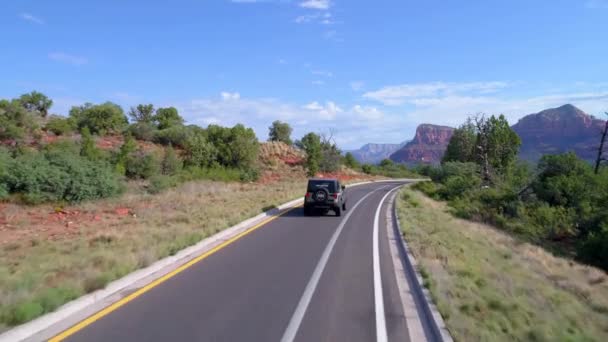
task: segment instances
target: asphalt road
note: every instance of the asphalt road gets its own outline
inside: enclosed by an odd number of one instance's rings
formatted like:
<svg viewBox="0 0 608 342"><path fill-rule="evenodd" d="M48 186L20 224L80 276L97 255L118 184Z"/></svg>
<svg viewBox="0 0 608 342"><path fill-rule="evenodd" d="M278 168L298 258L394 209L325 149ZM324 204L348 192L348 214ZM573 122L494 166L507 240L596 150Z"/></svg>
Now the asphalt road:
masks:
<svg viewBox="0 0 608 342"><path fill-rule="evenodd" d="M379 221L379 263L383 297L380 304L374 284L373 228L375 215L381 199L391 190L403 183L366 184L348 189L348 210L340 217L329 216L305 217L301 208L294 209L231 244L70 336L67 341L332 341L376 341L379 331L378 327L384 325L388 341L408 341L408 334L386 236L384 208ZM384 305L384 314L377 314L379 305Z"/></svg>

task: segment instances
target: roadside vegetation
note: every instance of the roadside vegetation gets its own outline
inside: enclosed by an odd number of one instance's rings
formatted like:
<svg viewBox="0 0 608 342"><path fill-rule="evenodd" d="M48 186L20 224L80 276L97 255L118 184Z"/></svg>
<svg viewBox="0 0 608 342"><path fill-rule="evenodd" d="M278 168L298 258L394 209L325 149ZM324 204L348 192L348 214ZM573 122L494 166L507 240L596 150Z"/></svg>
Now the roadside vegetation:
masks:
<svg viewBox="0 0 608 342"><path fill-rule="evenodd" d="M608 169L603 162L596 168L572 153L543 156L536 167L517 161L517 152L520 142L503 117L491 117L473 118L455 131L440 167L423 167L418 170L431 178L433 182L418 183L415 187L433 198L448 201L453 214L459 217L491 224L515 235L519 238L546 248L557 255L566 256L608 270Z"/></svg>
<svg viewBox="0 0 608 342"><path fill-rule="evenodd" d="M419 264L419 270L450 332L456 341L608 341L608 277L602 270L574 262L567 258L558 257L535 245L525 242L491 226L454 217L452 208L444 203L433 200L416 191L406 188L399 193L397 208L405 238Z"/></svg>
<svg viewBox="0 0 608 342"><path fill-rule="evenodd" d="M156 108L151 104L139 104L125 113L121 107L110 102L72 107L68 117L51 114L52 100L36 91L14 99L0 101L0 332L54 310L61 305L82 295L104 287L109 282L172 254L226 228L286 201L302 196L306 183L306 174L315 175L319 172L341 178L346 183L373 177L347 168L333 139L311 132L294 145L289 124L275 120L269 128L269 143L261 143L252 129L239 124L232 127L186 125L176 108Z"/></svg>

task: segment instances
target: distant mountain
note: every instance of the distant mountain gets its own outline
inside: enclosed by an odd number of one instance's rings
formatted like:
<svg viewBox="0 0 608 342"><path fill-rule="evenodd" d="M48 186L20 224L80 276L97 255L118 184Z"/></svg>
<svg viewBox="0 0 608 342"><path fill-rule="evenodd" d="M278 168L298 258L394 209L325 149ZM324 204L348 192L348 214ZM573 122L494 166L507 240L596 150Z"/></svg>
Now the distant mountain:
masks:
<svg viewBox="0 0 608 342"><path fill-rule="evenodd" d="M400 148L405 145L405 142L400 144L387 144L369 143L364 145L360 148L356 150L345 151L347 152L351 152L358 161L362 163L369 163L374 164L378 163L382 160L390 157L391 154L396 151Z"/></svg>
<svg viewBox="0 0 608 342"><path fill-rule="evenodd" d="M604 125L604 121L594 118L571 104L567 104L560 107L544 110L538 113L525 116L512 126L513 130L520 136L522 143L519 156L523 160L536 161L544 154L554 154L573 151L581 158L592 162L596 156L600 133Z"/></svg>
<svg viewBox="0 0 608 342"><path fill-rule="evenodd" d="M390 159L396 162L412 165L419 164L439 164L453 133L454 128L445 126L441 126L429 124L422 124L417 127L414 139L390 155Z"/></svg>

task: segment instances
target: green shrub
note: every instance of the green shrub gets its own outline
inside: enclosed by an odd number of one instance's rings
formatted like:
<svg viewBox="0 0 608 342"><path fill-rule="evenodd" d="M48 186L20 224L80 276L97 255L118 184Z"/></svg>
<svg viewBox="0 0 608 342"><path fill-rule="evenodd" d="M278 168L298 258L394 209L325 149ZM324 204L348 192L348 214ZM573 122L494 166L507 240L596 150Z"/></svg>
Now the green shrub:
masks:
<svg viewBox="0 0 608 342"><path fill-rule="evenodd" d="M216 164L218 152L215 146L205 138L204 134L195 134L189 137L185 145L185 160L187 165L197 167L205 168Z"/></svg>
<svg viewBox="0 0 608 342"><path fill-rule="evenodd" d="M150 122L137 122L129 126L127 131L134 137L138 140L149 141L154 141L156 138L159 132L156 126Z"/></svg>
<svg viewBox="0 0 608 342"><path fill-rule="evenodd" d="M577 249L577 255L583 260L591 264L595 265L604 269L604 270L608 270L608 220L602 224L598 230L589 234L580 244Z"/></svg>
<svg viewBox="0 0 608 342"><path fill-rule="evenodd" d="M13 161L9 152L6 148L0 146L0 200L1 200L7 197L9 193L9 170L11 170Z"/></svg>
<svg viewBox="0 0 608 342"><path fill-rule="evenodd" d="M120 182L107 163L99 161L91 161L76 154L65 153L59 148L51 148L44 152L30 152L19 156L15 159L8 178L9 191L21 194L25 202L34 204L49 201L59 201L78 202L86 200L108 197L119 193L122 188Z"/></svg>
<svg viewBox="0 0 608 342"><path fill-rule="evenodd" d="M554 240L561 240L561 239L574 237L576 233L576 215L572 208L566 208L559 206L555 207L551 206L541 201L539 204L533 207L529 207L527 214L528 222L539 228L535 230L529 230L529 233L536 233L533 235L541 235L538 237Z"/></svg>
<svg viewBox="0 0 608 342"><path fill-rule="evenodd" d="M122 132L128 125L128 120L121 107L111 102L107 102L99 105L95 105L88 103L78 107L73 107L70 111L70 117L76 122L79 129L83 129L85 127L89 128L90 132L95 134L118 133Z"/></svg>
<svg viewBox="0 0 608 342"><path fill-rule="evenodd" d="M240 176L240 180L244 182L253 182L259 179L260 174L258 169L256 168L250 168L246 170L242 170Z"/></svg>
<svg viewBox="0 0 608 342"><path fill-rule="evenodd" d="M154 175L159 174L160 168L159 162L156 157L152 154L139 150L129 155L126 160L125 169L127 177L133 179L148 179Z"/></svg>
<svg viewBox="0 0 608 342"><path fill-rule="evenodd" d="M444 181L444 186L440 189L439 194L443 199L449 200L461 196L466 192L472 190L480 186L480 180L477 178L469 178L462 176L450 176Z"/></svg>
<svg viewBox="0 0 608 342"><path fill-rule="evenodd" d="M438 199L439 197L438 193L440 188L442 186L438 184L431 181L425 181L423 182L418 182L413 185L412 188L420 191L432 198Z"/></svg>
<svg viewBox="0 0 608 342"><path fill-rule="evenodd" d="M179 125L177 126L173 126L166 129L158 130L153 138L153 141L159 144L166 145L170 145L182 148L186 147L189 140L194 133L189 127Z"/></svg>
<svg viewBox="0 0 608 342"><path fill-rule="evenodd" d="M81 146L80 155L93 161L98 160L102 157L102 152L96 145L95 141L87 126L82 129Z"/></svg>
<svg viewBox="0 0 608 342"><path fill-rule="evenodd" d="M216 158L220 165L229 168L248 169L253 166L257 159L259 148L259 143L254 132L251 128L245 128L242 124L238 124L231 128L222 127L215 125L210 125L207 130L208 140L217 151Z"/></svg>
<svg viewBox="0 0 608 342"><path fill-rule="evenodd" d="M36 119L33 114L24 109L18 100L0 100L0 140L8 139L11 140L19 140L23 138L26 133L30 133L36 130L38 127Z"/></svg>
<svg viewBox="0 0 608 342"><path fill-rule="evenodd" d="M178 114L177 108L172 107L166 108L158 108L155 115L154 115L153 119L157 124L159 129L166 129L175 126L181 126L184 121L182 117Z"/></svg>
<svg viewBox="0 0 608 342"><path fill-rule="evenodd" d="M176 177L164 175L155 175L150 178L150 182L147 188L147 191L152 194L156 194L161 192L169 188L176 186L180 182Z"/></svg>
<svg viewBox="0 0 608 342"><path fill-rule="evenodd" d="M72 118L68 118L53 116L49 120L45 126L45 129L57 135L64 135L76 131L76 124Z"/></svg>
<svg viewBox="0 0 608 342"><path fill-rule="evenodd" d="M174 175L181 171L183 164L182 160L178 157L174 149L170 146L165 150L165 154L161 163L161 173L164 175Z"/></svg>
<svg viewBox="0 0 608 342"><path fill-rule="evenodd" d="M188 166L179 174L179 178L181 182L204 179L218 181L228 182L237 181L241 180L242 171L237 169L232 169L220 167L216 167L204 168Z"/></svg>

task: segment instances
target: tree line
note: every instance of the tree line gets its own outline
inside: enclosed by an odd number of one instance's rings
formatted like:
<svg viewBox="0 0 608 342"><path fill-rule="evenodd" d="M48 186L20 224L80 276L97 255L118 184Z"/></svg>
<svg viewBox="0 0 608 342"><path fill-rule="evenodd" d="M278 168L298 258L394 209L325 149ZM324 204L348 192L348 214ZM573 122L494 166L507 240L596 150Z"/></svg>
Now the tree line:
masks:
<svg viewBox="0 0 608 342"><path fill-rule="evenodd" d="M118 105L111 102L97 104L89 103L72 107L67 117L49 114L53 101L41 93L35 91L10 100L0 100L0 200L11 196L27 203L54 201L76 202L112 196L123 192L125 180L147 179L149 192L158 192L185 181L203 178L230 181L255 181L259 176L258 154L259 142L253 130L241 124L229 128L211 124L206 128L186 124L176 107L156 107L152 104L140 104L131 108L126 112ZM361 165L350 155L343 156L335 141L333 131L328 134L311 132L294 141L291 137L293 130L288 123L276 121L269 127L268 141L279 141L303 150L306 154L304 164L309 176L339 171L343 165L375 174L400 171L401 167L393 164L381 166ZM105 136L122 137L122 143L116 150L98 149L96 141ZM45 132L59 137L56 142L44 143ZM147 141L162 148L146 148Z"/></svg>
<svg viewBox="0 0 608 342"><path fill-rule="evenodd" d="M455 130L439 167L426 166L419 168L420 172L430 177L434 182L419 183L416 187L433 197L449 201L451 209L457 216L489 223L513 233L527 240L542 245L559 254L572 255L581 260L608 270L608 169L605 165L603 154L607 127L599 136L598 159L593 165L579 158L573 152L543 156L536 166L520 161L517 156L521 141L503 116L485 116L481 115L469 119Z"/></svg>

